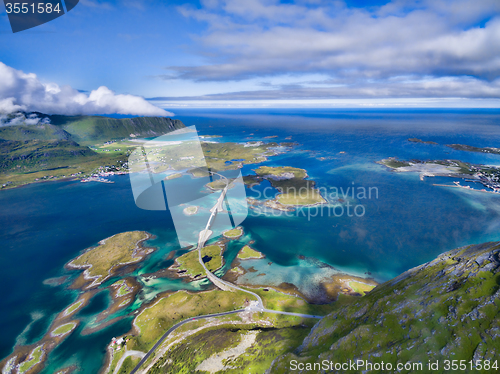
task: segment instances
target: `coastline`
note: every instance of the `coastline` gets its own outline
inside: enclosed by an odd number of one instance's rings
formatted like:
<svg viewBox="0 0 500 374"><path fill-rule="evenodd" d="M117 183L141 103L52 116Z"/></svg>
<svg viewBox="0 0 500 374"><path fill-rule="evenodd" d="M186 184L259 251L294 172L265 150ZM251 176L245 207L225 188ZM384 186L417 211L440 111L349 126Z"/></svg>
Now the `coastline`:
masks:
<svg viewBox="0 0 500 374"><path fill-rule="evenodd" d="M142 231L142 233L146 234L146 238L142 238L135 243L135 247L131 256L133 260L126 262L121 262L109 267L107 275L103 277L100 275L93 276L89 275L89 271L94 266L93 264L83 265L74 264L73 262L89 251L99 248L99 246L104 245L106 241L122 233L118 233L100 241L97 246L91 247L86 250L80 255L70 261L71 262L66 263L64 267L71 270L80 270L85 269L83 273L84 286L75 288L88 289L98 286L118 272L120 268L129 265L135 264L143 260L148 255L158 249L155 247L147 247L143 246L143 243L148 240L156 238L155 236L146 231ZM145 252L136 257L140 251ZM91 281L92 281L89 285L84 285ZM74 283L78 282L78 278L77 278Z"/></svg>

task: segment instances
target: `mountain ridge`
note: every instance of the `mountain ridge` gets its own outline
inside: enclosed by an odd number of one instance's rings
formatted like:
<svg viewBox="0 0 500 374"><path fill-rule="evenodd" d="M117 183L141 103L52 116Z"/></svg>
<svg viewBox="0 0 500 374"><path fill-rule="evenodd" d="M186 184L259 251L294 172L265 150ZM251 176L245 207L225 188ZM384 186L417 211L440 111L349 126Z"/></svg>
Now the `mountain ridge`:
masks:
<svg viewBox="0 0 500 374"><path fill-rule="evenodd" d="M12 125L5 125L0 127L0 139L9 140L72 140L81 145L87 146L112 140L128 138L132 135L139 137L147 137L158 136L185 127L181 121L165 117L144 117L124 118L120 119L100 116L75 116L47 115L42 113L34 112L32 113L20 113L20 122ZM34 117L42 120L37 124L28 124Z"/></svg>
<svg viewBox="0 0 500 374"><path fill-rule="evenodd" d="M266 373L312 372L317 373L343 372L339 370L325 370L321 368L306 371L306 365L326 361L337 363L359 360L374 363L391 363L394 369L398 363L422 363L425 371L428 362L440 361L440 369L432 372L445 372L446 360L462 360L480 362L497 360L500 350L500 241L481 244L465 246L442 254L432 261L409 270L389 281L378 286L365 297L339 304L336 310L317 323L296 351L275 359ZM303 370L292 370L292 361L296 363L294 367L302 363ZM408 373L412 370L384 370L388 372ZM479 370L473 372L493 372ZM358 373L366 368L359 368Z"/></svg>
<svg viewBox="0 0 500 374"><path fill-rule="evenodd" d="M103 169L111 171L125 171L129 151L125 149L108 153L104 152L96 152L96 148L91 146L113 141L137 137L153 137L186 127L181 121L165 117L140 117L119 119L99 116L70 116L50 115L34 112L4 115L0 118L2 122L0 129L0 188L11 188L21 185L49 179L68 178L81 178Z"/></svg>

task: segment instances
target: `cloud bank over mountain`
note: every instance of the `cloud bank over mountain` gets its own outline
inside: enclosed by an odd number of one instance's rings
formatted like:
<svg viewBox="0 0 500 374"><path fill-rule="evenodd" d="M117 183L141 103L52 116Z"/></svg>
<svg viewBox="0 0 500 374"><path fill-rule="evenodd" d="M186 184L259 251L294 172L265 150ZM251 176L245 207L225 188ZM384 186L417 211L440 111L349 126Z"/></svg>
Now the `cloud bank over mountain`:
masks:
<svg viewBox="0 0 500 374"><path fill-rule="evenodd" d="M69 86L60 86L54 83L43 83L34 73L26 73L8 66L0 61L0 113L12 113L18 111L36 111L48 114L77 115L108 114L138 115L147 116L170 116L174 114L155 106L141 97L127 94L116 94L104 85L92 91L88 94L83 93Z"/></svg>

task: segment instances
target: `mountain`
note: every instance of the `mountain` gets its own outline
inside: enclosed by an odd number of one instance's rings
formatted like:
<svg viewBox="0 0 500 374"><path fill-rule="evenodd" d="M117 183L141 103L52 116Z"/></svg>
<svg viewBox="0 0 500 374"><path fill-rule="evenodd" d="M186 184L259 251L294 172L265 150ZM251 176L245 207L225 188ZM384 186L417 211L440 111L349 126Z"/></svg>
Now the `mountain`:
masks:
<svg viewBox="0 0 500 374"><path fill-rule="evenodd" d="M467 369L460 372L497 372L500 365L500 242L463 247L443 254L435 260L410 270L392 280L377 287L367 295L359 299L339 301L335 311L318 322L296 351L276 358L266 373L280 373L299 372L318 373L345 372L349 370L340 370L339 363L361 360L374 364L384 362L385 369L374 372L458 372L446 369L447 360L466 360L454 362L458 365L464 364ZM422 370L417 366L397 371L397 363L415 363L424 365ZM428 362L434 363L438 360L439 370L429 370ZM353 372L370 372L366 366L357 367ZM483 365L483 370L470 369L475 362ZM317 367L323 360L327 360L324 367ZM485 365L489 365L490 370L484 370Z"/></svg>
<svg viewBox="0 0 500 374"><path fill-rule="evenodd" d="M100 159L100 155L87 147L80 146L76 142L68 140L36 140L14 141L0 141L0 170L7 170L17 168L21 171L27 170L29 172L37 170L47 170L64 167L74 163L78 163L92 159L96 161Z"/></svg>
<svg viewBox="0 0 500 374"><path fill-rule="evenodd" d="M69 140L72 136L61 128L51 124L45 123L46 124L30 125L21 124L17 125L5 126L0 127L0 139L18 141L41 140Z"/></svg>
<svg viewBox="0 0 500 374"><path fill-rule="evenodd" d="M119 119L96 116L73 116L47 115L40 113L16 113L0 116L0 188L9 188L42 180L64 178L77 175L83 177L104 169L111 171L126 171L127 149L97 152L87 146L105 143L111 140L127 139L131 137L155 137L185 127L181 121L162 117L143 117Z"/></svg>
<svg viewBox="0 0 500 374"><path fill-rule="evenodd" d="M16 125L0 126L0 139L21 141L28 140L72 140L81 145L90 145L118 139L129 138L131 134L138 137L154 137L185 127L181 121L163 117L142 117L118 119L98 116L75 116L47 115L40 113L23 113L18 117L22 119ZM27 124L33 116L42 120L39 124L33 125Z"/></svg>
<svg viewBox="0 0 500 374"><path fill-rule="evenodd" d="M155 137L185 127L181 121L163 117L142 117L118 119L98 116L66 116L54 115L48 117L51 123L63 130L70 135L71 139L82 145L89 145L117 139L129 138L131 134L138 137Z"/></svg>

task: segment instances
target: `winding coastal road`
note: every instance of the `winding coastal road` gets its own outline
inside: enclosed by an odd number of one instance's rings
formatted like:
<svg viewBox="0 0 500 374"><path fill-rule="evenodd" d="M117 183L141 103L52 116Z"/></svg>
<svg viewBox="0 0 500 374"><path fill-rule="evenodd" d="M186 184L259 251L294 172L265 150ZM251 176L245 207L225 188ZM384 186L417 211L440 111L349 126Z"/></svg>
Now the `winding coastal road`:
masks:
<svg viewBox="0 0 500 374"><path fill-rule="evenodd" d="M189 318L177 323L173 326L166 332L162 336L158 341L144 356L141 360L136 366L129 374L135 374L142 365L161 344L169 334L179 327L188 322L195 320L204 319L214 317L222 316L237 313L246 311L244 309L240 309L232 311L213 314L194 317Z"/></svg>
<svg viewBox="0 0 500 374"><path fill-rule="evenodd" d="M211 214L204 229L200 232L197 247L199 262L205 271L207 278L219 288L223 290L235 289L250 294L256 298L256 302L251 302L249 306L243 309L194 317L189 318L177 323L164 333L160 339L156 343L144 356L136 366L129 374L135 374L151 355L162 343L168 335L172 333L177 328L190 321L215 317L244 312L264 312L295 316L305 318L309 318L320 319L324 317L305 314L279 311L265 308L261 297L256 293L239 287L229 282L223 280L219 278L208 269L202 259L201 250L206 242L213 233L210 229L218 212L224 212L223 203L230 183L226 177L218 173L210 171L211 174L218 176L226 181L226 186L222 191L215 205L210 210ZM119 364L121 365L122 360Z"/></svg>

